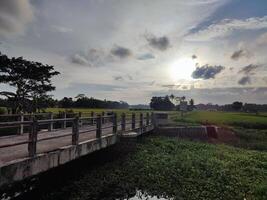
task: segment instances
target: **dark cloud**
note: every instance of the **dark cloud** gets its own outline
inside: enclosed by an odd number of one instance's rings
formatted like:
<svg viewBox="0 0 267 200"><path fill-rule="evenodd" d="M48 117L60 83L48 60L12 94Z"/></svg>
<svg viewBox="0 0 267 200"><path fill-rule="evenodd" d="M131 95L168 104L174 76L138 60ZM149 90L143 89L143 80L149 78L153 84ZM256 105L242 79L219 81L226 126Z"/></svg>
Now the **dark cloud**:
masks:
<svg viewBox="0 0 267 200"><path fill-rule="evenodd" d="M112 60L109 55L107 55L105 51L101 49L97 49L93 48L91 49L90 49L85 52L80 52L75 54L70 57L71 62L77 64L82 65L86 65L92 67L97 67L105 65L107 62L112 61Z"/></svg>
<svg viewBox="0 0 267 200"><path fill-rule="evenodd" d="M247 74L250 74L258 68L259 68L259 65L255 65L251 64L250 65L243 67L239 72L249 75Z"/></svg>
<svg viewBox="0 0 267 200"><path fill-rule="evenodd" d="M126 58L132 55L131 50L127 48L120 46L116 46L111 49L111 54L122 59Z"/></svg>
<svg viewBox="0 0 267 200"><path fill-rule="evenodd" d="M11 34L17 33L23 31L25 27L25 25L31 21L32 21L33 17L33 9L30 3L30 0L1 0L0 3L0 36L8 36Z"/></svg>
<svg viewBox="0 0 267 200"><path fill-rule="evenodd" d="M231 59L236 60L238 60L242 57L247 57L247 59L250 55L250 53L246 50L244 50L240 49L242 50L238 50L234 52L231 56Z"/></svg>
<svg viewBox="0 0 267 200"><path fill-rule="evenodd" d="M147 40L150 46L156 49L163 51L167 50L170 46L170 42L168 38L169 37L164 36L160 37L157 37L153 35L148 35L147 37L146 35L146 40Z"/></svg>
<svg viewBox="0 0 267 200"><path fill-rule="evenodd" d="M138 60L144 60L153 59L156 57L152 54L150 53L146 53L144 54L143 54L137 57Z"/></svg>
<svg viewBox="0 0 267 200"><path fill-rule="evenodd" d="M211 66L207 64L200 67L197 67L195 71L192 73L192 77L195 79L205 79L203 80L211 79L215 78L215 75L219 74L221 71L225 69L225 67L218 65L220 66Z"/></svg>
<svg viewBox="0 0 267 200"><path fill-rule="evenodd" d="M248 76L244 76L246 77L242 77L238 82L238 84L243 85L250 85L251 83L251 78Z"/></svg>
<svg viewBox="0 0 267 200"><path fill-rule="evenodd" d="M125 79L121 76L114 76L114 78L113 76L114 80L119 81L123 81Z"/></svg>
<svg viewBox="0 0 267 200"><path fill-rule="evenodd" d="M192 59L197 59L197 56L196 55L192 55Z"/></svg>

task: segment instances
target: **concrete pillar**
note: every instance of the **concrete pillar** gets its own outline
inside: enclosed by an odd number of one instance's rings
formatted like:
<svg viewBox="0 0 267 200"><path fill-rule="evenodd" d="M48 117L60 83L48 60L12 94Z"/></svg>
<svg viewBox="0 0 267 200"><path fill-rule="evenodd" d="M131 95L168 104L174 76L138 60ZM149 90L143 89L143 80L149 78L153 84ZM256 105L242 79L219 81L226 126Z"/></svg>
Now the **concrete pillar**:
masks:
<svg viewBox="0 0 267 200"><path fill-rule="evenodd" d="M101 138L102 132L102 116L100 115L98 115L96 119L96 138Z"/></svg>
<svg viewBox="0 0 267 200"><path fill-rule="evenodd" d="M34 157L36 155L37 149L37 142L38 126L38 122L36 118L34 116L32 122L31 126L31 130L29 134L28 151L29 157Z"/></svg>
<svg viewBox="0 0 267 200"><path fill-rule="evenodd" d="M18 132L19 135L22 135L24 132L24 123L23 125L24 119L24 114L25 113L21 112L19 117L19 121L21 122Z"/></svg>
<svg viewBox="0 0 267 200"><path fill-rule="evenodd" d="M79 117L76 116L74 120L73 119L72 130L72 145L78 145L79 141Z"/></svg>
<svg viewBox="0 0 267 200"><path fill-rule="evenodd" d="M149 116L150 118L148 111L146 114L146 124L148 127L149 123Z"/></svg>
<svg viewBox="0 0 267 200"><path fill-rule="evenodd" d="M95 112L91 111L91 117L92 117L91 121L91 125L95 124L94 123L94 113Z"/></svg>
<svg viewBox="0 0 267 200"><path fill-rule="evenodd" d="M115 112L113 115L113 133L116 134L117 132L117 115Z"/></svg>
<svg viewBox="0 0 267 200"><path fill-rule="evenodd" d="M135 128L135 113L132 113L132 130L136 129Z"/></svg>
<svg viewBox="0 0 267 200"><path fill-rule="evenodd" d="M124 113L122 113L121 118L121 130L124 131L126 130L126 114Z"/></svg>
<svg viewBox="0 0 267 200"><path fill-rule="evenodd" d="M105 117L104 119L105 115L105 112L103 110L102 115L102 124L106 123L105 122Z"/></svg>
<svg viewBox="0 0 267 200"><path fill-rule="evenodd" d="M48 125L48 130L50 133L53 129L53 123L54 125L53 121L51 121ZM54 117L52 111L49 115L49 119L51 120L53 120Z"/></svg>
<svg viewBox="0 0 267 200"><path fill-rule="evenodd" d="M79 126L81 127L83 124L82 120L79 120ZM82 112L80 112L78 113L79 119L82 117Z"/></svg>
<svg viewBox="0 0 267 200"><path fill-rule="evenodd" d="M141 133L143 132L143 113L140 113L140 118L139 125Z"/></svg>
<svg viewBox="0 0 267 200"><path fill-rule="evenodd" d="M66 112L63 112L63 119L65 119L63 122L63 128L64 130L67 126L67 124L66 120L67 116Z"/></svg>

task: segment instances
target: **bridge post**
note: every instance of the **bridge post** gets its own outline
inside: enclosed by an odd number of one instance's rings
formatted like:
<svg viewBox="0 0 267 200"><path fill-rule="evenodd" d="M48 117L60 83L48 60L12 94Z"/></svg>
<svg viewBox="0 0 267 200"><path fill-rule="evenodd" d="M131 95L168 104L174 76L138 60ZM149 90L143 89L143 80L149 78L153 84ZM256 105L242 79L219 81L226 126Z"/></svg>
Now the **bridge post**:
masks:
<svg viewBox="0 0 267 200"><path fill-rule="evenodd" d="M91 117L92 117L91 121L91 125L95 124L94 123L94 113L95 112L91 111Z"/></svg>
<svg viewBox="0 0 267 200"><path fill-rule="evenodd" d="M151 112L151 122L154 127L155 125L155 116L153 112Z"/></svg>
<svg viewBox="0 0 267 200"><path fill-rule="evenodd" d="M149 116L150 118L148 111L146 114L146 124L148 127L149 123Z"/></svg>
<svg viewBox="0 0 267 200"><path fill-rule="evenodd" d="M51 121L48 126L48 130L50 133L53 129L53 121L52 121L54 117L53 118L53 114L52 111L49 115L49 117Z"/></svg>
<svg viewBox="0 0 267 200"><path fill-rule="evenodd" d="M104 119L105 115L105 112L103 110L102 115L102 124L106 123L105 122L105 117Z"/></svg>
<svg viewBox="0 0 267 200"><path fill-rule="evenodd" d="M83 125L82 120L79 120L79 126L81 127ZM82 117L82 112L80 112L78 113L79 119Z"/></svg>
<svg viewBox="0 0 267 200"><path fill-rule="evenodd" d="M96 119L96 138L101 138L102 132L102 116L100 115L98 115Z"/></svg>
<svg viewBox="0 0 267 200"><path fill-rule="evenodd" d="M24 133L24 123L23 125L24 120L24 116L23 112L21 112L19 117L19 121L23 123L20 124L20 127L18 131L18 134L21 135Z"/></svg>
<svg viewBox="0 0 267 200"><path fill-rule="evenodd" d="M74 120L73 119L72 132L72 145L78 145L79 141L79 117L76 116Z"/></svg>
<svg viewBox="0 0 267 200"><path fill-rule="evenodd" d="M141 133L143 132L143 113L140 113L140 119L139 124L141 125L139 125Z"/></svg>
<svg viewBox="0 0 267 200"><path fill-rule="evenodd" d="M114 112L113 117L113 132L114 134L117 133L117 113Z"/></svg>
<svg viewBox="0 0 267 200"><path fill-rule="evenodd" d="M135 113L132 113L132 130L136 129L135 128Z"/></svg>
<svg viewBox="0 0 267 200"><path fill-rule="evenodd" d="M68 126L65 124L67 124L66 120L67 116L66 112L63 112L63 119L65 119L63 122L63 129L64 129Z"/></svg>
<svg viewBox="0 0 267 200"><path fill-rule="evenodd" d="M31 130L29 134L28 151L29 157L34 157L36 155L37 147L36 148L37 142L38 126L38 122L36 118L34 116L32 120Z"/></svg>
<svg viewBox="0 0 267 200"><path fill-rule="evenodd" d="M121 115L121 130L124 131L126 130L126 115L127 114L123 113Z"/></svg>

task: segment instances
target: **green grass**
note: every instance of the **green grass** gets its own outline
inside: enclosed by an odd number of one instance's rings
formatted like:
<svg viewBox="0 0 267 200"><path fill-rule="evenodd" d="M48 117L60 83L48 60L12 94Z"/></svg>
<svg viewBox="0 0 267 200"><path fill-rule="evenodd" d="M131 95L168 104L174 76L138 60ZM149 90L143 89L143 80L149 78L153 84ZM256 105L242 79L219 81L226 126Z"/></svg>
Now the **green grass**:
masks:
<svg viewBox="0 0 267 200"><path fill-rule="evenodd" d="M126 158L118 155L116 160L112 162L106 162L96 168L88 170L89 166L83 165L79 170L80 176L76 174L75 178L64 182L63 185L58 184L49 191L45 191L41 198L46 200L53 199L75 200L96 199L123 199L128 198L134 195L137 189L154 196L155 195L167 197L172 197L175 199L185 199L212 200L216 199L247 200L262 200L267 199L267 153L241 149L222 145L215 145L204 143L193 142L182 140L168 139L161 136L156 138L146 138L143 142L139 144L136 152L130 154Z"/></svg>
<svg viewBox="0 0 267 200"><path fill-rule="evenodd" d="M176 122L179 123L184 123L205 124L214 124L222 126L226 126L239 127L257 129L267 129L267 115L266 113L258 114L259 115L249 113L231 112L222 112L216 111L218 112L210 111L192 111L194 112L189 112L185 114L185 117L183 121L180 117L176 117Z"/></svg>
<svg viewBox="0 0 267 200"><path fill-rule="evenodd" d="M47 107L46 112L51 112L55 113L69 111L71 110L76 113L80 112L85 113L82 115L90 114L92 111L96 113L100 113L108 111L113 111L117 113L118 114L124 113L129 114L135 112L135 113L146 112L152 112L148 110L136 111L131 110L127 109L106 109L90 108L48 108Z"/></svg>

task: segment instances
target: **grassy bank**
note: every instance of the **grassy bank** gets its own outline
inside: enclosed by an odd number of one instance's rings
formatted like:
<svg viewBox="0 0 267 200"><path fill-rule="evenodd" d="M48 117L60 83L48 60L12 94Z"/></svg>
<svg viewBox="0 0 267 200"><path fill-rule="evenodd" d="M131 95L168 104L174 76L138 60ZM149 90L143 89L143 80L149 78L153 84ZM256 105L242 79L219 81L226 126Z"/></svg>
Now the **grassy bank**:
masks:
<svg viewBox="0 0 267 200"><path fill-rule="evenodd" d="M199 124L206 124L204 123L214 124L222 126L230 126L246 128L259 129L267 129L267 114L265 113L261 113L257 115L252 113L229 112L209 111L192 111L194 112L190 112L186 113L184 118L183 121L179 115L176 119L176 122L180 123L182 122L186 123Z"/></svg>
<svg viewBox="0 0 267 200"><path fill-rule="evenodd" d="M60 184L57 177L53 177L57 182L56 186L51 185L49 189L38 194L34 199L80 200L91 199L121 199L128 198L134 195L137 190L141 190L151 195L155 195L169 197L176 199L221 199L242 200L267 199L267 153L241 149L222 145L215 145L182 140L181 141L159 137L157 138L147 138L137 146L137 151L132 153L125 157L118 154L113 154L114 160L105 162L96 168L90 169L90 163L79 165L79 170L72 169L63 176L64 178ZM74 177L70 178L64 177L74 172Z"/></svg>

